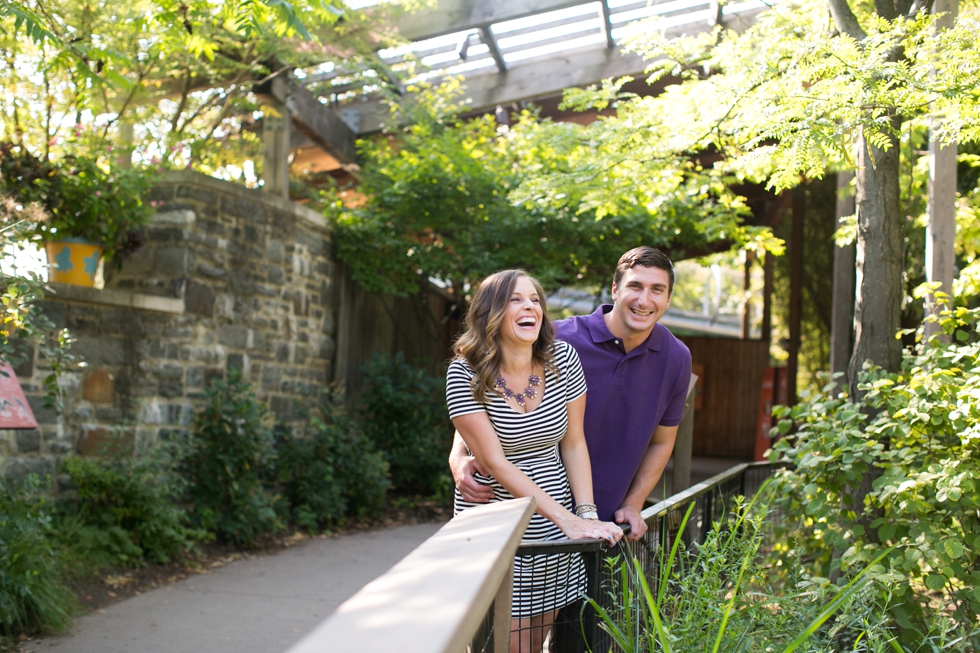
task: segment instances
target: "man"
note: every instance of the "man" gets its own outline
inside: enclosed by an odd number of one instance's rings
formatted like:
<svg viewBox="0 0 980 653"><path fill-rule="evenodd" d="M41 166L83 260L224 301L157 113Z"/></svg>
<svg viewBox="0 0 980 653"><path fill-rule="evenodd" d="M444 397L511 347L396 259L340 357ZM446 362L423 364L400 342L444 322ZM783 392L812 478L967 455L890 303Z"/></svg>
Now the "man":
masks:
<svg viewBox="0 0 980 653"><path fill-rule="evenodd" d="M669 307L674 281L673 265L663 252L650 247L639 247L625 253L618 262L611 288L613 305L603 305L590 315L574 317L555 322L556 336L570 343L579 355L588 385L584 429L591 461L594 494L599 520L630 524L629 540L639 540L648 528L640 516L644 502L658 482L672 452L677 429L683 416L691 372L691 356L688 348L658 322ZM455 481L465 500L488 502L493 492L473 479L473 469L482 472L457 433L449 462Z"/></svg>

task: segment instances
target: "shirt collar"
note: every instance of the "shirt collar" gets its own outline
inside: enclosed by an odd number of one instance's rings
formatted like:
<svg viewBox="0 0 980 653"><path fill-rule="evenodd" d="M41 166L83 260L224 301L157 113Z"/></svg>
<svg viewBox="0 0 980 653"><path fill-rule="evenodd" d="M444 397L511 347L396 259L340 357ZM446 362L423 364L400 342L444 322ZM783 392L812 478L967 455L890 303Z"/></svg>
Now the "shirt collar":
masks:
<svg viewBox="0 0 980 653"><path fill-rule="evenodd" d="M598 309L588 316L587 322L591 337L594 343L600 343L616 339L616 338L609 330L604 320L604 315L612 310L613 306L610 304L600 305ZM646 343L646 347L652 351L660 351L662 346L663 339L666 328L658 322L648 337Z"/></svg>

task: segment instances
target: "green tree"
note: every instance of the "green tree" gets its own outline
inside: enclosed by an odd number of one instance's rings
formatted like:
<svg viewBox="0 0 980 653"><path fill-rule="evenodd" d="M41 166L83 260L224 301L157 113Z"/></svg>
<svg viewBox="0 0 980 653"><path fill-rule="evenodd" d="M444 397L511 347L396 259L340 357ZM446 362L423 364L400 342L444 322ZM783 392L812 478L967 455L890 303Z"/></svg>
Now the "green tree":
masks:
<svg viewBox="0 0 980 653"><path fill-rule="evenodd" d="M582 143L577 126L544 121L526 111L512 127L498 126L491 116L461 121L451 100L455 90L452 83L439 89L417 89L420 99L412 115L402 117L410 126L388 138L362 143L364 204L350 209L335 201L339 257L350 266L354 277L371 292L414 293L425 279L434 277L446 282L457 297L464 297L469 287L497 269L520 267L532 272L546 285L606 285L621 252L644 243L665 248L678 258L746 245L780 248L766 230L742 226L742 218L749 212L742 201L726 187L722 174L686 162L675 177L642 184L645 196L630 202L596 203L575 188L591 183L578 176L564 188L566 195L529 189L528 175L539 180L549 171L574 169L585 156L576 147Z"/></svg>
<svg viewBox="0 0 980 653"><path fill-rule="evenodd" d="M904 123L931 123L933 136L945 143L980 141L980 70L976 40L980 16L975 2L964 3L952 28L937 33L934 17L913 1L862 3L829 0L833 21L823 0L775 4L742 34L721 28L700 36L668 41L658 29L639 30L630 47L650 61L651 81L671 74L680 80L655 98L621 95L621 82L606 82L602 88L566 92L566 105L582 107L615 105L618 113L580 129L567 157L574 167L542 166L533 170L517 192L557 206L572 200L607 208L611 213L631 204L645 205L651 200L637 178L651 183L688 174L701 154L722 154L724 159L713 167L718 177L764 181L775 191L796 186L802 176L821 177L828 169L856 167L858 279L855 341L852 368L869 359L891 371L898 368L901 344L892 337L901 324L904 216L899 203L898 135Z"/></svg>

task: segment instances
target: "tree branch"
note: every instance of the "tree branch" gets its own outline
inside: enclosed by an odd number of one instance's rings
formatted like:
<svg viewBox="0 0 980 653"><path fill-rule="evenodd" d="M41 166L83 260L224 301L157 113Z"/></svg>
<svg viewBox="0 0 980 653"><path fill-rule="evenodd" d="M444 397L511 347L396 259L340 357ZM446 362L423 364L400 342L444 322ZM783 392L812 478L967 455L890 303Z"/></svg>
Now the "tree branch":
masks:
<svg viewBox="0 0 980 653"><path fill-rule="evenodd" d="M861 26L846 0L828 0L828 5L838 31L848 35L858 41L865 39L867 35Z"/></svg>

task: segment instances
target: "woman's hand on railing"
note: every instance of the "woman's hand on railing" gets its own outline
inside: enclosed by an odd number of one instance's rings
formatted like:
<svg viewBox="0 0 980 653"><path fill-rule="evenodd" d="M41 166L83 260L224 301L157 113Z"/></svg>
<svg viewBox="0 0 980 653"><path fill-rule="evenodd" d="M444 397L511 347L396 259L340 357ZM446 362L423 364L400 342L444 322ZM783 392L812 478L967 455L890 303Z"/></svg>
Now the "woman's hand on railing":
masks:
<svg viewBox="0 0 980 653"><path fill-rule="evenodd" d="M623 531L616 523L582 519L578 517L573 517L560 526L563 533L571 540L600 539L606 540L612 545L619 541L623 536Z"/></svg>

